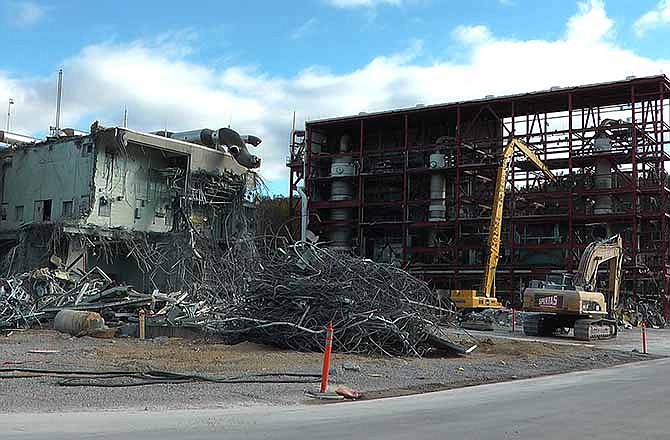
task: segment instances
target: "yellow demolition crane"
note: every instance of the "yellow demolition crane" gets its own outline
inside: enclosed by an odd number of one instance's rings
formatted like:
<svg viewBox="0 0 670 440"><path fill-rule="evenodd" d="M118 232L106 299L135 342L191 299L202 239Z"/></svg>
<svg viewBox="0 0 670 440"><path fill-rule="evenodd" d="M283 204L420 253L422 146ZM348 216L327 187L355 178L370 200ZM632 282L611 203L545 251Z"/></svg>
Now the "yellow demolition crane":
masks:
<svg viewBox="0 0 670 440"><path fill-rule="evenodd" d="M530 148L524 142L517 138L512 138L503 150L501 162L498 169L488 237L488 254L481 287L479 291L475 290L451 290L450 297L459 311L471 311L502 307L496 297L494 280L499 257L501 232L506 184L510 165L515 149L520 150L530 162L534 164L550 181L556 181L556 177Z"/></svg>

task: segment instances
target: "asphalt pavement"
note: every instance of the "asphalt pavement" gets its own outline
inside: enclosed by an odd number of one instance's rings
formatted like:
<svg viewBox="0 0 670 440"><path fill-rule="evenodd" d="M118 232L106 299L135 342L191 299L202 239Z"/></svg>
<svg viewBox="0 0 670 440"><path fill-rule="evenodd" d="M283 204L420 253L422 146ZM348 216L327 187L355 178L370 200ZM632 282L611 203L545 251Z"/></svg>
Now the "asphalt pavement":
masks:
<svg viewBox="0 0 670 440"><path fill-rule="evenodd" d="M594 370L382 400L311 405L283 408L258 407L216 410L156 412L113 412L0 415L0 431L2 440L31 439L70 440L74 438L187 440L192 439L336 439L359 438L392 440L417 439L561 439L668 439L670 406L670 359L662 359L599 370Z"/></svg>
<svg viewBox="0 0 670 440"><path fill-rule="evenodd" d="M612 339L585 342L576 340L569 336L555 336L549 337L527 336L523 335L523 331L519 326L513 334L509 329L501 328L494 331L486 331L468 330L467 333L481 339L490 338L499 338L524 341L531 341L562 345L576 345L628 352L635 350L642 352L642 328L637 328L629 329L619 328L619 332L616 338ZM646 329L647 337L648 353L660 356L670 356L670 328L659 329L649 328ZM458 329L453 332L465 334L466 331Z"/></svg>

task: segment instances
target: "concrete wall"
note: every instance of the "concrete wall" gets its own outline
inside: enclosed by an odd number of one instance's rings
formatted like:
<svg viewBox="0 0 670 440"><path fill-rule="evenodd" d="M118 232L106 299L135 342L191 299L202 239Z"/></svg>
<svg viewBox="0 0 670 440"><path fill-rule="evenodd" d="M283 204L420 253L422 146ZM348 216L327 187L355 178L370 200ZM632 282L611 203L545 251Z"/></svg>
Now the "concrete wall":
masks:
<svg viewBox="0 0 670 440"><path fill-rule="evenodd" d="M23 148L0 150L0 232L12 233L26 224L63 221L68 226L90 226L148 232L168 232L172 230L174 213L173 203L178 193L171 179L176 174L167 169L181 169L180 188L185 184L184 174L190 165L191 170L218 174L224 171L240 174L249 171L237 163L230 154L205 147L152 135L112 128L97 131L88 136L49 142ZM194 212L195 220L200 216L208 222L224 221L205 210ZM221 225L213 224L215 231L221 230Z"/></svg>
<svg viewBox="0 0 670 440"><path fill-rule="evenodd" d="M156 232L168 232L172 225L172 199L175 192L168 187L167 178L159 176L156 170L167 168L174 165L162 151L142 147L129 143L123 152L117 150L98 148L94 182L96 190L91 213L87 220L88 224L105 227L122 227L130 230Z"/></svg>
<svg viewBox="0 0 670 440"><path fill-rule="evenodd" d="M14 230L25 224L35 222L43 222L47 217L52 221L64 220L65 215L74 221L85 215L89 208L89 201L94 163L95 149L90 139L77 139L49 145L44 145L13 150L6 150L2 156L2 165L0 173L0 181L2 196L2 211L0 211L0 231Z"/></svg>

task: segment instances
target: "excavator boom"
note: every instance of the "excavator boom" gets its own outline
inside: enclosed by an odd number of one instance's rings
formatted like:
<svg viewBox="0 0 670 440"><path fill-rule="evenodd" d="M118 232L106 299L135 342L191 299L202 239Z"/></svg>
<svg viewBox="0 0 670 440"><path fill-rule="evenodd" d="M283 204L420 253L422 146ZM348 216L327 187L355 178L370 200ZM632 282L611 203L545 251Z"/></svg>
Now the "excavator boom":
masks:
<svg viewBox="0 0 670 440"><path fill-rule="evenodd" d="M609 280L610 300L608 305L611 313L613 308L618 304L622 259L622 241L621 236L617 235L609 239L595 242L588 245L581 258L578 269L575 275L574 284L579 287L587 291L594 291L596 288L596 282L598 267L605 262L609 262Z"/></svg>
<svg viewBox="0 0 670 440"><path fill-rule="evenodd" d="M510 163L516 147L520 150L528 160L534 164L549 180L556 181L556 178L551 171L539 158L524 142L517 138L513 138L503 150L502 159L498 169L488 237L488 248L489 252L484 270L484 275L481 288L482 293L487 297L495 296L494 287L495 272L497 268L500 250L500 242L505 194L505 190Z"/></svg>
<svg viewBox="0 0 670 440"><path fill-rule="evenodd" d="M526 158L538 168L550 181L555 181L556 177L531 149L524 142L517 138L512 138L503 150L500 164L498 168L488 236L488 253L481 287L479 291L473 290L455 290L451 292L451 298L458 308L462 310L494 308L501 308L500 304L495 297L494 281L500 252L500 239L502 226L505 192L510 164L516 148L520 150Z"/></svg>

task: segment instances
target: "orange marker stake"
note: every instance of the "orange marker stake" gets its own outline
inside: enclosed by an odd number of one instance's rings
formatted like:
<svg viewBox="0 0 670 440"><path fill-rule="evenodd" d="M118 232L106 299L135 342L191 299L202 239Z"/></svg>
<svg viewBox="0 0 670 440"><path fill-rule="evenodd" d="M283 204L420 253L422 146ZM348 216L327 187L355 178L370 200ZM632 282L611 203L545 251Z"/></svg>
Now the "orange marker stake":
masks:
<svg viewBox="0 0 670 440"><path fill-rule="evenodd" d="M323 362L322 374L321 387L320 391L323 393L327 392L330 366L331 353L332 349L333 330L332 321L327 328L326 341Z"/></svg>

